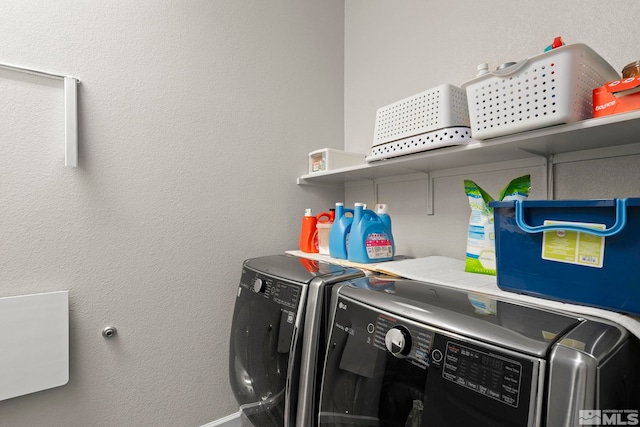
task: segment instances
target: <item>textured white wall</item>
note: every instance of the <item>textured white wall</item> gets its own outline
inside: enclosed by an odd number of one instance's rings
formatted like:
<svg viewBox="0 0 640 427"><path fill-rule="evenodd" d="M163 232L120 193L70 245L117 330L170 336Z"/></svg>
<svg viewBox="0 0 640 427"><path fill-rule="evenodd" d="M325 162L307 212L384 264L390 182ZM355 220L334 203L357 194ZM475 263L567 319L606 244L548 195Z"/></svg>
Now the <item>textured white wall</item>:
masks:
<svg viewBox="0 0 640 427"><path fill-rule="evenodd" d="M628 63L640 59L640 51L633 36L640 13L640 2L604 3L595 0L537 1L492 0L477 2L455 2L439 0L350 0L345 2L345 150L370 153L377 108L444 83L459 85L475 77L477 64L487 62L493 68L505 62L516 61L539 54L557 36L562 36L565 43L586 43L619 71ZM463 179L471 179L494 196L513 178L528 173L532 175L531 198L546 198L545 169L541 166L502 164L495 167L438 172L433 181L434 215L427 215L426 180L382 182L375 190L366 185L346 188L346 202L350 204L357 201L376 202L372 196L377 194L379 202L388 203L399 253L415 256L442 255L464 259L470 210L464 190ZM640 196L637 183L640 179L636 156L557 164L555 168L554 190L556 198L599 198Z"/></svg>
<svg viewBox="0 0 640 427"><path fill-rule="evenodd" d="M0 263L0 296L70 289L71 345L70 382L62 387L0 402L0 425L16 427L36 426L200 426L238 410L228 385L228 334L241 265L244 258L275 253L296 247L301 215L306 206L319 212L343 197L342 189L319 191L297 187L294 179L307 171L307 153L320 147L343 147L343 71L344 7L342 1L297 2L288 0L265 1L69 1L5 0L0 6L0 61L79 77L80 168L64 168L62 82L0 70ZM112 324L118 328L118 337L108 341L101 336L101 328Z"/></svg>

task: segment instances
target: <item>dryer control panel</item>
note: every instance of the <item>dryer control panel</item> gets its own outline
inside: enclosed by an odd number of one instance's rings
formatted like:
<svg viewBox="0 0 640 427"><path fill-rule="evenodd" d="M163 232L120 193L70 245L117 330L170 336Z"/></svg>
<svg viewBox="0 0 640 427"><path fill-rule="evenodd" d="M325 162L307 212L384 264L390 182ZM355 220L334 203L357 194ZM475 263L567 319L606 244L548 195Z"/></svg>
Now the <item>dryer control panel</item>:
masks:
<svg viewBox="0 0 640 427"><path fill-rule="evenodd" d="M241 281L238 291L238 297L241 292L247 291L262 295L264 298L269 299L278 304L291 310L295 310L299 306L301 285L293 283L259 273L253 271L245 268L243 269Z"/></svg>

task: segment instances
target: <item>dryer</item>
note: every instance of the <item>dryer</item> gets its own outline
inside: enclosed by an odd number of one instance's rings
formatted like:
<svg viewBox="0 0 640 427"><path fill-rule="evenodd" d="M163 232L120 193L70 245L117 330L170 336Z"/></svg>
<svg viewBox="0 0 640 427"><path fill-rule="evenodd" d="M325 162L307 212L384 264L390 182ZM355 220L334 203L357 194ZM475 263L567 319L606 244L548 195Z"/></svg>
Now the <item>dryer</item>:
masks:
<svg viewBox="0 0 640 427"><path fill-rule="evenodd" d="M474 426L479 427L573 427L580 424L589 424L597 414L622 422L637 422L640 406L638 360L640 352L637 338L620 326L607 322L521 304L427 283L383 277L368 277L352 280L334 289L333 318L326 356L318 416L319 426L442 427Z"/></svg>
<svg viewBox="0 0 640 427"><path fill-rule="evenodd" d="M313 417L307 408L317 399L319 386L318 354L324 355L331 290L334 284L365 275L362 271L287 255L274 255L246 260L243 264L241 277L237 292L231 329L229 349L229 370L230 384L240 408L243 425L262 427L287 427L296 425L296 417ZM308 425L302 420L299 425Z"/></svg>

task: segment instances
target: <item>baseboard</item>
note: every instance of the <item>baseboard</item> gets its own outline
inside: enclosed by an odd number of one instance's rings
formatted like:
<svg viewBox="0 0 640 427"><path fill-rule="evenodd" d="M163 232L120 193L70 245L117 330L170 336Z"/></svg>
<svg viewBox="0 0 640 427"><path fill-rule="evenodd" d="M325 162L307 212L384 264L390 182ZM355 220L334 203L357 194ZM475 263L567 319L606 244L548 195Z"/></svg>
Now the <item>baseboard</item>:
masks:
<svg viewBox="0 0 640 427"><path fill-rule="evenodd" d="M241 411L238 411L237 413L229 415L220 419L211 422L205 425L200 427L241 427L241 421L240 419Z"/></svg>

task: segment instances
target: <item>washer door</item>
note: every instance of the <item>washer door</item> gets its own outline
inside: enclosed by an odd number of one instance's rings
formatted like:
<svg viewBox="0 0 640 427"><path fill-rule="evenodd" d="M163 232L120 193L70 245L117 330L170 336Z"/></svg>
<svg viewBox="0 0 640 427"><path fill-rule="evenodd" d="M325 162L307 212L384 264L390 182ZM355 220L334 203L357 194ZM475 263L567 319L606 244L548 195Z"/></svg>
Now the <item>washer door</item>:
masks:
<svg viewBox="0 0 640 427"><path fill-rule="evenodd" d="M322 386L319 419L319 426L345 427L350 426L383 426L416 427L424 425L422 416L425 397L424 392L427 379L427 368L426 363L416 360L416 349L409 356L397 357L387 350L385 342L386 333L393 322L389 316L380 316L377 312L350 301L339 299L338 306L328 346ZM397 345L399 354L404 344L400 335L395 341L390 339L390 346Z"/></svg>
<svg viewBox="0 0 640 427"><path fill-rule="evenodd" d="M245 270L238 291L230 336L229 359L230 385L244 415L253 425L266 427L275 426L280 427L284 425L286 404L286 387L289 364L293 363L294 355L290 352L294 338L294 328L302 287L301 285L261 276L249 270Z"/></svg>

